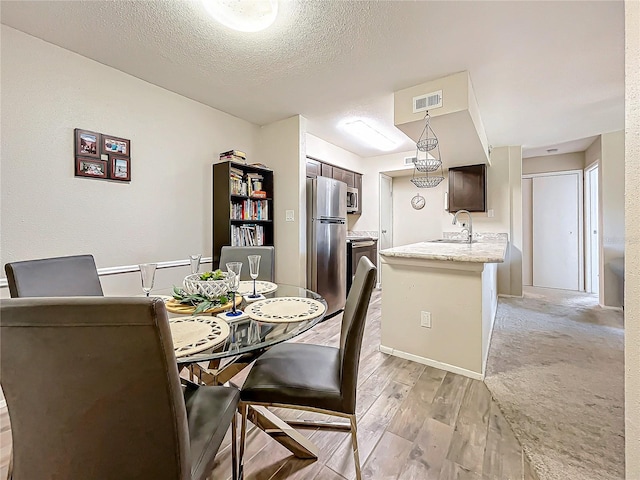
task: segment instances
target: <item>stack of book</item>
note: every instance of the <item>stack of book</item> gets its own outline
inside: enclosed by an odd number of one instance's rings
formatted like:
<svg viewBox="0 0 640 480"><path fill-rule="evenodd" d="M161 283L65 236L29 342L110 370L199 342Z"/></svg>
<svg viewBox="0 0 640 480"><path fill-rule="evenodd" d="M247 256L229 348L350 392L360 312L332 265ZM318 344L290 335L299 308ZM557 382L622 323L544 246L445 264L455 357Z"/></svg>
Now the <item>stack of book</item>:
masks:
<svg viewBox="0 0 640 480"><path fill-rule="evenodd" d="M263 176L258 173L246 173L247 179L249 196L254 196L254 192L259 191L257 192L262 192L262 186Z"/></svg>
<svg viewBox="0 0 640 480"><path fill-rule="evenodd" d="M244 174L242 170L236 168L230 167L230 185L231 193L235 195L248 195L247 184L244 180Z"/></svg>
<svg viewBox="0 0 640 480"><path fill-rule="evenodd" d="M268 200L245 200L241 202L230 201L231 216L230 218L234 220L269 220L269 215Z"/></svg>
<svg viewBox="0 0 640 480"><path fill-rule="evenodd" d="M238 150L231 150L229 151L220 153L219 157L221 161L234 161L242 163L246 163L246 153Z"/></svg>

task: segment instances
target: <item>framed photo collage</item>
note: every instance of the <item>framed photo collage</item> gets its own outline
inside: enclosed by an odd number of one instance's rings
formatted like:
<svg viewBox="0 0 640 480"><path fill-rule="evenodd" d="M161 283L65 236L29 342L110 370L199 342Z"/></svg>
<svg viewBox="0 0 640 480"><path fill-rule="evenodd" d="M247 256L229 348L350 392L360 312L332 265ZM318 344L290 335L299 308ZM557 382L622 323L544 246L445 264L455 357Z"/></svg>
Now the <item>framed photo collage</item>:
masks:
<svg viewBox="0 0 640 480"><path fill-rule="evenodd" d="M75 176L131 182L131 171L130 140L113 136L76 128L74 132L75 148Z"/></svg>

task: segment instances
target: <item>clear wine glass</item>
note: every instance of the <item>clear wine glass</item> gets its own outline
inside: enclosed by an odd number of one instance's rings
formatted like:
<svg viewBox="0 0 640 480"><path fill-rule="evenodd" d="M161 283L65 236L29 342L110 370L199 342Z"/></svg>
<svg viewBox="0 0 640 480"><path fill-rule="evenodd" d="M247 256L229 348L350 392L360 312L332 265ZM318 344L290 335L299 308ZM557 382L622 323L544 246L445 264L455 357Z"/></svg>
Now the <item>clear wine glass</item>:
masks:
<svg viewBox="0 0 640 480"><path fill-rule="evenodd" d="M191 271L191 274L195 274L198 273L201 259L202 255L200 254L189 255Z"/></svg>
<svg viewBox="0 0 640 480"><path fill-rule="evenodd" d="M242 314L242 311L236 310L236 306L235 295L239 288L240 275L242 264L241 262L230 262L226 264L228 273L229 285L230 290L233 296L232 305L232 311L226 315L231 316L238 316Z"/></svg>
<svg viewBox="0 0 640 480"><path fill-rule="evenodd" d="M251 298L255 298L259 297L256 291L256 280L259 275L259 268L261 256L259 255L248 255L248 259L250 271L250 275L253 280L253 294L248 296Z"/></svg>
<svg viewBox="0 0 640 480"><path fill-rule="evenodd" d="M142 289L148 298L154 285L154 281L157 264L153 263L148 263L144 264L139 265L141 275Z"/></svg>

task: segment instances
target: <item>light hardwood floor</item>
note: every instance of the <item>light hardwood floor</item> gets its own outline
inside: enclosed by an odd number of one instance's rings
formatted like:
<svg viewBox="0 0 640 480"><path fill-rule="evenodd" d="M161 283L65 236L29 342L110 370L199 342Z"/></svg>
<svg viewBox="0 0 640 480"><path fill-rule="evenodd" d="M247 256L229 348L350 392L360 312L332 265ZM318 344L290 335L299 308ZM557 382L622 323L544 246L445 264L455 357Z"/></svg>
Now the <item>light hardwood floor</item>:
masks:
<svg viewBox="0 0 640 480"><path fill-rule="evenodd" d="M357 404L359 448L363 478L375 480L398 479L433 480L537 480L515 436L482 382L387 355L378 351L380 332L380 292L375 290L369 309L360 361ZM283 479L352 480L355 475L349 432L300 430L318 445L320 452L318 461L304 461L295 458L283 447L257 428L248 431L245 461L245 478L253 480L279 480ZM340 332L340 316L315 327L295 341L338 346ZM6 407L0 410L0 473L5 479L10 453L10 427ZM210 480L231 478L230 437L228 433L216 459L216 464ZM273 409L282 418L327 419L321 415L293 410ZM234 383L242 382L244 372L234 378Z"/></svg>

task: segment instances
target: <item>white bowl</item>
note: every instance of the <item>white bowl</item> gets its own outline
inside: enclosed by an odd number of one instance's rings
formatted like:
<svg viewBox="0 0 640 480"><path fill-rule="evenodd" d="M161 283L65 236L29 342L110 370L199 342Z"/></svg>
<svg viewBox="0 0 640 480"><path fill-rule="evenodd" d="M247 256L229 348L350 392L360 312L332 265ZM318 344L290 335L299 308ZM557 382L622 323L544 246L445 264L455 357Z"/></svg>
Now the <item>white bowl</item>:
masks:
<svg viewBox="0 0 640 480"><path fill-rule="evenodd" d="M229 284L229 280L226 272L223 272L224 278L220 280L200 280L200 274L191 274L186 277L183 282L183 286L186 292L190 294L198 294L206 297L210 299L216 298L220 296L225 295L230 291Z"/></svg>

